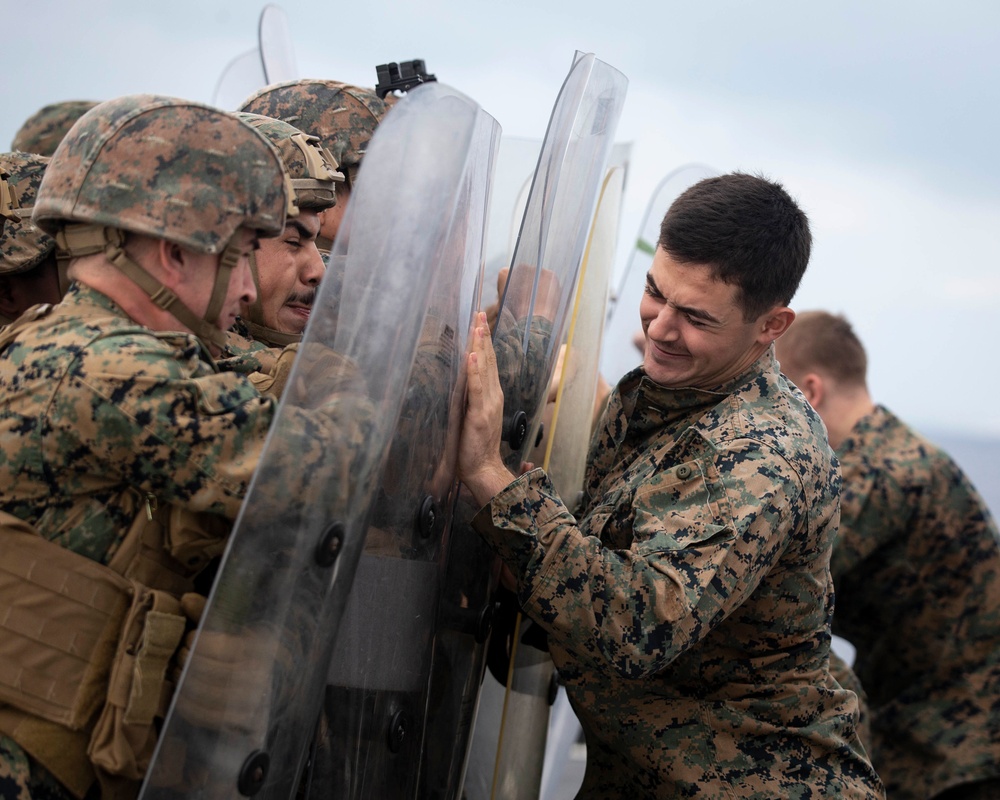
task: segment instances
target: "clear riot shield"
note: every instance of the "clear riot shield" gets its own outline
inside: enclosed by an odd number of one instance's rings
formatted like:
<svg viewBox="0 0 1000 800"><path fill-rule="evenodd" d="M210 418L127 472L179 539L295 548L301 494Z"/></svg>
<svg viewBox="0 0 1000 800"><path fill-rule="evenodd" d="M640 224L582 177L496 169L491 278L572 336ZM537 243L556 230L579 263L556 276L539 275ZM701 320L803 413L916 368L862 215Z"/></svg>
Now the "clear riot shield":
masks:
<svg viewBox="0 0 1000 800"><path fill-rule="evenodd" d="M270 3L262 10L258 23L258 45L231 60L224 69L214 89L212 104L219 108L235 110L254 92L272 83L296 79L298 75L290 31L284 10Z"/></svg>
<svg viewBox="0 0 1000 800"><path fill-rule="evenodd" d="M504 449L505 462L517 472L529 444L528 434L538 418L561 336L626 89L626 78L591 55L578 55L556 101L537 166L494 333L506 405L517 407ZM462 787L495 604L493 597L498 568L496 558L470 526L477 509L467 496L455 506L434 637L430 695L421 765L421 797L458 798Z"/></svg>
<svg viewBox="0 0 1000 800"><path fill-rule="evenodd" d="M265 79L265 85L292 80L298 78L298 71L295 60L292 39L287 17L281 8L269 3L261 12L258 29L258 41Z"/></svg>
<svg viewBox="0 0 1000 800"><path fill-rule="evenodd" d="M321 710L333 646L394 438L409 376L428 326L426 310L440 264L457 270L462 259L446 257L466 246L469 161L481 156L481 112L473 102L435 82L408 94L376 131L333 252L333 263L342 264L343 274L326 275L298 355L171 706L143 788L143 798L292 797L296 792Z"/></svg>
<svg viewBox="0 0 1000 800"><path fill-rule="evenodd" d="M624 374L642 363L642 346L636 342L637 333L641 341L641 327L638 310L645 286L646 277L653 260L662 220L673 201L685 190L698 181L718 175L718 171L705 165L691 164L676 168L660 181L647 205L633 249L629 253L626 266L610 299L607 314L606 328L600 362L601 374L613 387Z"/></svg>
<svg viewBox="0 0 1000 800"><path fill-rule="evenodd" d="M445 568L446 544L457 493L456 458L465 400L465 366L474 313L479 307L482 276L483 242L490 184L499 137L499 124L481 111L468 150L466 169L446 248L442 250L412 369L405 386L403 406L380 485L366 542L333 654L325 696L323 722L317 741L308 787L309 798L417 798L425 717L434 704L429 683L434 625Z"/></svg>
<svg viewBox="0 0 1000 800"><path fill-rule="evenodd" d="M558 493L571 508L583 487L589 436L593 423L600 351L624 185L624 170L619 167L607 171L588 239L558 371L558 388L554 401L548 402L543 413L544 437L531 453L531 460L545 469ZM537 798L540 791L550 708L557 688L555 668L537 628L515 611L515 620L499 661L507 668L504 675L493 675L494 670L503 671L493 664L484 679L465 788L469 800L503 798L510 800Z"/></svg>

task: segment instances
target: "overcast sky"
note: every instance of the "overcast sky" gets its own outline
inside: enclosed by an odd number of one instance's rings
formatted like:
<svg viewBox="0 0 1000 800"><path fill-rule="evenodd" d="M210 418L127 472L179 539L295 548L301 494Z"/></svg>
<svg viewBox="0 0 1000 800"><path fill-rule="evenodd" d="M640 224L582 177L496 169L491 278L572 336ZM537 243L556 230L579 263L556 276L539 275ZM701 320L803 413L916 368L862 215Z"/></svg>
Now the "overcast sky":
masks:
<svg viewBox="0 0 1000 800"><path fill-rule="evenodd" d="M374 85L376 64L422 57L438 78L478 101L514 137L540 137L575 50L589 51L624 72L631 84L616 139L633 143L622 218L622 253L638 231L643 209L658 180L677 166L697 161L721 170L759 171L784 183L812 218L815 253L794 306L845 312L855 323L871 354L871 382L876 398L919 427L1000 436L1000 165L996 153L1000 140L1000 4L989 2L835 2L667 2L481 3L474 0L344 3L289 0L277 3L287 14L299 75ZM21 122L45 103L66 99L100 99L147 90L209 102L226 63L256 44L257 19L264 5L238 0L178 0L154 4L109 0L0 2L3 20L1 145L7 147Z"/></svg>

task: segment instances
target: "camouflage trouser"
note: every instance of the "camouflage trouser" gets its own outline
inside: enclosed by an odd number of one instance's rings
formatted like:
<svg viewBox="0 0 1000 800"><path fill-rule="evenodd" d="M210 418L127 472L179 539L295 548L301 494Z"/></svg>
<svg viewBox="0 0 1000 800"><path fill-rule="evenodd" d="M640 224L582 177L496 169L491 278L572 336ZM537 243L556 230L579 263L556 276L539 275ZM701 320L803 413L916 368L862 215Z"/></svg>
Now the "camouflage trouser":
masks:
<svg viewBox="0 0 1000 800"><path fill-rule="evenodd" d="M935 796L932 800L997 800L1000 796L1000 777L965 784L952 788Z"/></svg>
<svg viewBox="0 0 1000 800"><path fill-rule="evenodd" d="M46 770L33 761L16 743L7 737L0 735L0 800L73 800L73 796Z"/></svg>

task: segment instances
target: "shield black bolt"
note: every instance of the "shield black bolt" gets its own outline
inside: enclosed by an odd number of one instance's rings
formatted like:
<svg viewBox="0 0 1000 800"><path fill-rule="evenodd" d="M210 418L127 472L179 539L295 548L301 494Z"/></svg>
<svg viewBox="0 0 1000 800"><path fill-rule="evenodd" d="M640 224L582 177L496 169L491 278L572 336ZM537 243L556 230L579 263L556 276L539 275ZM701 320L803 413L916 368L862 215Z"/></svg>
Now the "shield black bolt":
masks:
<svg viewBox="0 0 1000 800"><path fill-rule="evenodd" d="M247 758L241 768L238 780L238 792L247 797L252 797L262 789L266 780L269 767L269 756L266 752L257 750L251 753Z"/></svg>
<svg viewBox="0 0 1000 800"><path fill-rule="evenodd" d="M406 737L409 724L408 718L404 711L398 710L394 715L390 723L388 735L388 742L391 753L398 753L402 747Z"/></svg>
<svg viewBox="0 0 1000 800"><path fill-rule="evenodd" d="M421 538L426 539L430 537L437 532L438 524L441 517L439 507L433 496L427 495L422 502L418 513L417 526Z"/></svg>
<svg viewBox="0 0 1000 800"><path fill-rule="evenodd" d="M317 563L323 567L331 567L336 561L342 547L344 536L344 525L340 522L334 522L325 531L316 547L314 556Z"/></svg>
<svg viewBox="0 0 1000 800"><path fill-rule="evenodd" d="M475 639L476 643L480 644L484 643L488 639L491 632L494 615L499 605L498 603L490 602L480 613L476 628Z"/></svg>
<svg viewBox="0 0 1000 800"><path fill-rule="evenodd" d="M518 410L511 419L506 438L512 450L519 451L527 436L528 430L528 419L526 414L523 410Z"/></svg>

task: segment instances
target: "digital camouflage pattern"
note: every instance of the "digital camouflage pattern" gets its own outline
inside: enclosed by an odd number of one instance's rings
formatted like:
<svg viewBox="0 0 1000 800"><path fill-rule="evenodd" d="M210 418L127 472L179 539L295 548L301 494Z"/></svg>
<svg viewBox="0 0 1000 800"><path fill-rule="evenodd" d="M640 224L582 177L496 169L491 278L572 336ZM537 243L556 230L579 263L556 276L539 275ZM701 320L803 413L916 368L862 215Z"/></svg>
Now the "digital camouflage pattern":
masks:
<svg viewBox="0 0 1000 800"><path fill-rule="evenodd" d="M833 631L853 642L858 652L854 668L867 693L872 719L872 759L892 799L923 800L959 783L1000 777L1000 545L997 528L986 505L959 467L941 450L917 434L881 405L858 422L837 451L843 475L841 532L830 563L838 595Z"/></svg>
<svg viewBox="0 0 1000 800"><path fill-rule="evenodd" d="M11 146L14 150L46 156L51 156L61 141L78 119L99 103L95 101L65 101L45 106L26 120L16 134Z"/></svg>
<svg viewBox="0 0 1000 800"><path fill-rule="evenodd" d="M242 375L216 371L199 342L191 334L154 332L135 323L102 294L74 283L61 304L22 330L0 353L0 508L32 524L43 537L106 565L146 499L234 519L246 492L274 412L274 400L261 397Z"/></svg>
<svg viewBox="0 0 1000 800"><path fill-rule="evenodd" d="M252 380L236 372L220 372L198 339L191 334L154 332L138 325L104 295L75 282L60 305L40 308L8 330L0 346L0 508L30 523L43 538L102 564L111 563L129 527L145 513L176 509L200 515L197 540L175 538L168 527L158 559L167 577L180 564L192 574L220 552L259 461L277 401L258 392ZM347 376L310 408L288 407L288 431L294 432L296 445L286 456L294 460L296 485L274 486L275 525L287 522L288 497L294 497L307 507L337 502L327 492L336 480L347 484L371 426L361 379L345 368L344 360L331 353L326 361L313 360L324 373ZM169 578L160 588L171 593L177 581ZM0 755L0 770L17 768Z"/></svg>
<svg viewBox="0 0 1000 800"><path fill-rule="evenodd" d="M717 391L663 388L634 369L617 387L592 441L583 501L576 520L558 498L542 470L529 471L500 493L477 515L476 526L518 577L518 599L526 613L548 631L551 654L586 734L588 767L579 797L696 797L712 800L792 798L883 798L883 789L856 736L857 700L833 681L828 669L833 594L828 561L838 518L838 474L820 419L780 376L771 350L745 373Z"/></svg>
<svg viewBox="0 0 1000 800"><path fill-rule="evenodd" d="M857 676L852 669L835 651L831 649L830 658L830 671L835 680L844 688L855 693L858 697L859 711L859 717L857 727L857 733L866 753L871 754L871 742L870 713L868 707L867 696Z"/></svg>
<svg viewBox="0 0 1000 800"><path fill-rule="evenodd" d="M83 116L56 150L39 190L33 220L51 235L69 221L107 226L175 242L200 253L221 253L241 225L257 230L264 236L278 236L287 217L296 215L291 189L277 152L261 136L226 112L189 101L153 95L133 95L105 102Z"/></svg>
<svg viewBox="0 0 1000 800"><path fill-rule="evenodd" d="M335 183L344 181L344 175L339 172L336 160L321 144L319 138L305 133L293 126L280 120L245 112L238 112L236 116L264 136L278 151L295 190L296 206L301 209L323 210L336 204Z"/></svg>
<svg viewBox="0 0 1000 800"><path fill-rule="evenodd" d="M26 753L12 740L0 733L0 797L4 800L70 800L71 796L52 776L44 767L32 761Z"/></svg>
<svg viewBox="0 0 1000 800"><path fill-rule="evenodd" d="M55 241L34 224L25 214L19 214L20 219L9 223L0 233L0 274L14 274L28 271L41 264L55 250ZM38 189L49 161L46 157L20 152L0 154L0 171L9 174L10 183L17 195L20 207L32 207L35 201Z"/></svg>
<svg viewBox="0 0 1000 800"><path fill-rule="evenodd" d="M272 85L258 91L245 102L240 110L286 121L304 132L320 137L323 145L332 155L341 168L347 172L348 180L352 182L376 128L386 114L387 106L372 90L330 80L301 79Z"/></svg>

